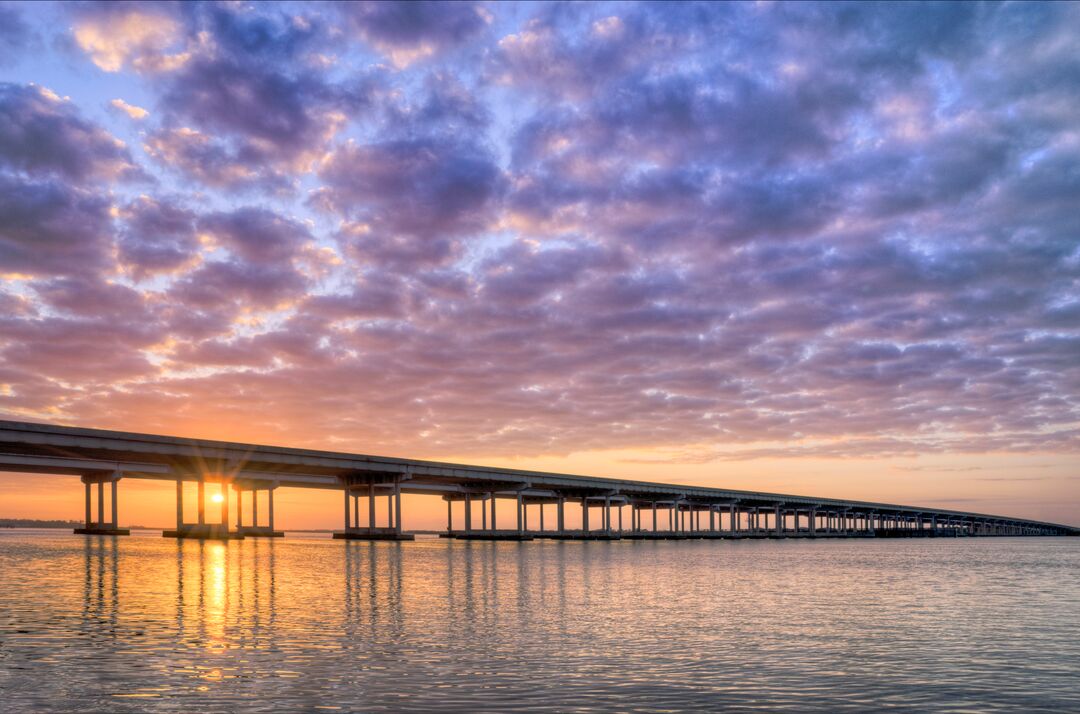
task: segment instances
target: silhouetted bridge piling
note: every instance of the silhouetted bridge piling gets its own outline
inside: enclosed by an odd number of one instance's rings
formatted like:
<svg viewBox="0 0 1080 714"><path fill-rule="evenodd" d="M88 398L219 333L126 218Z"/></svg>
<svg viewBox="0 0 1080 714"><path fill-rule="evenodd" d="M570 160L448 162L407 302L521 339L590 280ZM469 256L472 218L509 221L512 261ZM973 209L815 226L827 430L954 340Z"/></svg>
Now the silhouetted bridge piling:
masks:
<svg viewBox="0 0 1080 714"><path fill-rule="evenodd" d="M588 540L1009 536L1079 535L1080 528L1017 518L921 507L636 481L152 435L0 420L0 471L79 475L84 483L86 525L75 532L121 536L128 532L118 527L118 483L129 478L173 481L176 485L176 526L164 536L209 539L283 536L275 527L274 492L281 487L339 490L343 495L343 530L333 535L338 539L409 540L414 537L402 529L402 494L440 495L446 502L446 529L442 537L481 540L531 540L537 538ZM498 529L498 505L512 509L514 529ZM189 523L184 505L190 490L194 490L196 520ZM580 515L581 528L568 528L567 515L572 509ZM244 497L248 498L248 523L244 523Z"/></svg>

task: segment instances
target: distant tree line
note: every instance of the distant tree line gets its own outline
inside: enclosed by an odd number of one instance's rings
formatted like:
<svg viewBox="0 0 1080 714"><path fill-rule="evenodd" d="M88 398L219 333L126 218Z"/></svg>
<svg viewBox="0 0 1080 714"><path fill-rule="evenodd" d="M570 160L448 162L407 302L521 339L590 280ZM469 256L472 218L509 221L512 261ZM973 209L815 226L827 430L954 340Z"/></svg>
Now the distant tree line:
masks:
<svg viewBox="0 0 1080 714"><path fill-rule="evenodd" d="M53 528L64 529L82 527L84 522L80 520L48 520L32 519L10 518L0 518L0 528ZM136 529L141 529L146 528L143 526L133 525L126 527Z"/></svg>

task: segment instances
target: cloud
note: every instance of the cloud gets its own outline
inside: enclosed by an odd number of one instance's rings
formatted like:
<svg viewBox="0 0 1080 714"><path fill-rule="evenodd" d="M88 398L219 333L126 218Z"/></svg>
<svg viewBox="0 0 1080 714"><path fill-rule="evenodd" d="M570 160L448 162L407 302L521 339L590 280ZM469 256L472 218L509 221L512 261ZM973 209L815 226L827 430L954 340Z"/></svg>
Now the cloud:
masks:
<svg viewBox="0 0 1080 714"><path fill-rule="evenodd" d="M256 190L261 189L277 192L289 190L293 181L281 171L245 160L242 149L234 148L227 142L216 139L212 136L187 127L173 129L163 129L148 136L143 146L146 153L169 168L208 187L231 189Z"/></svg>
<svg viewBox="0 0 1080 714"><path fill-rule="evenodd" d="M321 49L333 49L337 42L331 29L313 13L288 13L268 7L261 11L237 5L193 5L163 6L158 24L168 20L174 42L184 46L183 62L160 63L152 69L158 74L158 124L147 136L143 148L158 161L181 174L216 189L271 190L282 193L292 189L297 176L307 173L345 122L346 112L358 114L371 105L374 85L367 73L355 72L338 82L325 75ZM89 13L108 22L142 12L138 6L128 11L113 10Z"/></svg>
<svg viewBox="0 0 1080 714"><path fill-rule="evenodd" d="M180 278L169 294L183 304L199 310L211 310L229 304L260 309L275 309L292 300L299 298L308 286L304 277L289 265L250 265L242 262L225 260L208 262Z"/></svg>
<svg viewBox="0 0 1080 714"><path fill-rule="evenodd" d="M0 175L0 268L5 273L19 273L31 275L60 275L75 271L99 269L107 264L112 221L108 201L95 194L54 182L33 182Z"/></svg>
<svg viewBox="0 0 1080 714"><path fill-rule="evenodd" d="M312 203L322 209L336 213L349 222L339 235L341 241L363 259L397 264L440 263L455 254L456 238L484 231L493 221L503 183L502 174L487 151L472 144L436 138L406 139L363 145L351 141L324 159L317 172L323 184L312 196Z"/></svg>
<svg viewBox="0 0 1080 714"><path fill-rule="evenodd" d="M0 83L0 167L37 176L55 175L72 181L125 179L142 176L124 144L103 129L84 119L70 100L59 97L49 90L38 86Z"/></svg>
<svg viewBox="0 0 1080 714"><path fill-rule="evenodd" d="M132 201L120 214L123 227L119 235L118 254L120 262L128 268L136 278L143 278L156 273L170 273L192 265L197 261L200 248L197 240L195 225L196 213L168 199L158 199L143 195Z"/></svg>
<svg viewBox="0 0 1080 714"><path fill-rule="evenodd" d="M460 45L482 31L490 20L490 15L478 4L469 2L449 3L432 2L428 0L415 1L361 2L342 4L338 6L350 28L399 67L405 67L418 60Z"/></svg>
<svg viewBox="0 0 1080 714"><path fill-rule="evenodd" d="M307 153L316 151L335 131L339 116L318 102L318 85L303 78L290 76L263 65L251 65L223 57L195 60L174 76L162 102L170 115L193 123L197 129L212 131L233 137L239 142L238 158L251 164L302 161Z"/></svg>
<svg viewBox="0 0 1080 714"><path fill-rule="evenodd" d="M15 6L5 5L0 7L0 66L12 64L17 58L31 46L37 43L36 35L19 10Z"/></svg>
<svg viewBox="0 0 1080 714"><path fill-rule="evenodd" d="M88 54L95 65L106 72L118 72L129 64L139 71L150 72L167 71L183 65L190 55L176 46L182 37L183 25L173 14L169 5L164 3L150 6L121 3L102 3L82 7L77 10L73 33L76 44Z"/></svg>
<svg viewBox="0 0 1080 714"><path fill-rule="evenodd" d="M245 207L228 212L221 212L205 215L199 220L199 228L202 233L220 243L246 264L280 265L289 262L312 237L306 228L295 221L280 216L264 208Z"/></svg>
<svg viewBox="0 0 1080 714"><path fill-rule="evenodd" d="M130 118L134 120L143 120L149 115L148 111L140 107L128 103L121 99L113 99L110 103L111 107L125 114Z"/></svg>

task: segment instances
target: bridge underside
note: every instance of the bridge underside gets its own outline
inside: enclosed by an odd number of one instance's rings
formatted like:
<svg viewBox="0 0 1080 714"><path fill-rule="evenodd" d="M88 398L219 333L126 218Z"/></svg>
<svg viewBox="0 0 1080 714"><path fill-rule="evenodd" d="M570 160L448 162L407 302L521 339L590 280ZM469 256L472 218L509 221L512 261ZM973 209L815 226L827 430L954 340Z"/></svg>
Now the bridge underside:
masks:
<svg viewBox="0 0 1080 714"><path fill-rule="evenodd" d="M0 471L80 475L85 489L85 525L75 532L108 535L127 534L118 524L118 483L127 478L171 481L176 483L176 527L164 532L167 537L213 539L283 536L275 527L274 492L279 487L330 489L343 493L343 530L334 534L335 539L408 540L414 536L402 530L402 494L440 495L448 505L445 537L474 540L532 540L536 538L591 540L642 539L715 539L1079 535L1079 528L1010 517L920 507L613 479L343 453L251 445L0 420ZM510 508L516 528L499 529L496 520L498 503ZM185 499L195 496L196 521L185 521ZM567 528L567 508L580 515L580 528ZM218 514L207 516L207 483L212 485L211 499ZM244 520L244 498L249 499L249 524Z"/></svg>

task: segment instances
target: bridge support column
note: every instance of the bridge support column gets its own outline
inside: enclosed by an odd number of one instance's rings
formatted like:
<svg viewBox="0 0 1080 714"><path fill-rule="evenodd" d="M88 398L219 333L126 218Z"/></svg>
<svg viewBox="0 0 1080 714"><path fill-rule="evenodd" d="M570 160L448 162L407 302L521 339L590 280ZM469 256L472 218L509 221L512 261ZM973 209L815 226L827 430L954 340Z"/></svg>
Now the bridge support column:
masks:
<svg viewBox="0 0 1080 714"><path fill-rule="evenodd" d="M179 530L183 527L183 480L178 478L176 482L176 529Z"/></svg>
<svg viewBox="0 0 1080 714"><path fill-rule="evenodd" d="M178 479L177 486L177 527L173 530L166 530L162 532L162 537L222 540L243 539L243 532L230 530L228 507L228 484L223 479L220 484L221 493L220 523L207 524L205 514L205 501L206 493L204 476L200 474L197 481L197 492L198 522L193 524L183 522L183 484L182 479Z"/></svg>
<svg viewBox="0 0 1080 714"><path fill-rule="evenodd" d="M129 529L121 529L118 525L118 482L121 477L119 471L111 474L104 474L100 473L83 475L81 479L84 485L84 523L82 528L77 528L72 531L77 534L96 535L130 535ZM105 482L110 483L110 521L105 520ZM93 509L92 505L93 491L92 486L95 482L97 486L97 523L92 520Z"/></svg>
<svg viewBox="0 0 1080 714"><path fill-rule="evenodd" d="M333 533L333 539L344 540L380 540L399 541L414 540L414 535L402 532L400 480L396 477L387 496L387 513L386 526L377 526L375 485L374 481L369 480L367 484L368 512L368 521L366 527L361 527L359 523L359 501L361 497L353 485L346 483L345 500L345 531ZM356 498L355 502L350 505L349 498ZM270 505L272 514L273 503L271 500ZM468 513L466 520L468 524Z"/></svg>
<svg viewBox="0 0 1080 714"><path fill-rule="evenodd" d="M273 501L277 483L272 483L261 489L258 483L250 483L246 489L243 482L233 484L233 489L236 493L237 504L236 525L235 532L245 536L258 537L284 537L284 533L274 529L274 514ZM259 508L259 490L266 490L268 495L268 525L260 525ZM245 491L249 492L251 497L251 525L244 525L243 509L244 495ZM353 527L355 528L359 521L358 512L356 508L357 500L354 492L346 490L346 504L350 497L354 499L353 504ZM223 523L227 522L226 516L228 505L228 500L222 500ZM227 494L226 483L222 483L223 494Z"/></svg>
<svg viewBox="0 0 1080 714"><path fill-rule="evenodd" d="M227 485L223 480L220 485L220 494L221 498L220 507L220 522L224 529L228 529L229 513L229 498Z"/></svg>
<svg viewBox="0 0 1080 714"><path fill-rule="evenodd" d="M561 493L558 497L557 506L557 529L561 534L565 529L565 498Z"/></svg>
<svg viewBox="0 0 1080 714"><path fill-rule="evenodd" d="M369 529L374 528L376 523L376 501L374 483L369 481L367 490L368 496L368 521Z"/></svg>
<svg viewBox="0 0 1080 714"><path fill-rule="evenodd" d="M353 530L353 525L351 522L350 493L348 486L343 490L344 508L344 528L346 532Z"/></svg>
<svg viewBox="0 0 1080 714"><path fill-rule="evenodd" d="M401 493L400 480L395 479L394 490L394 528L397 536L400 537L402 534L402 514Z"/></svg>

